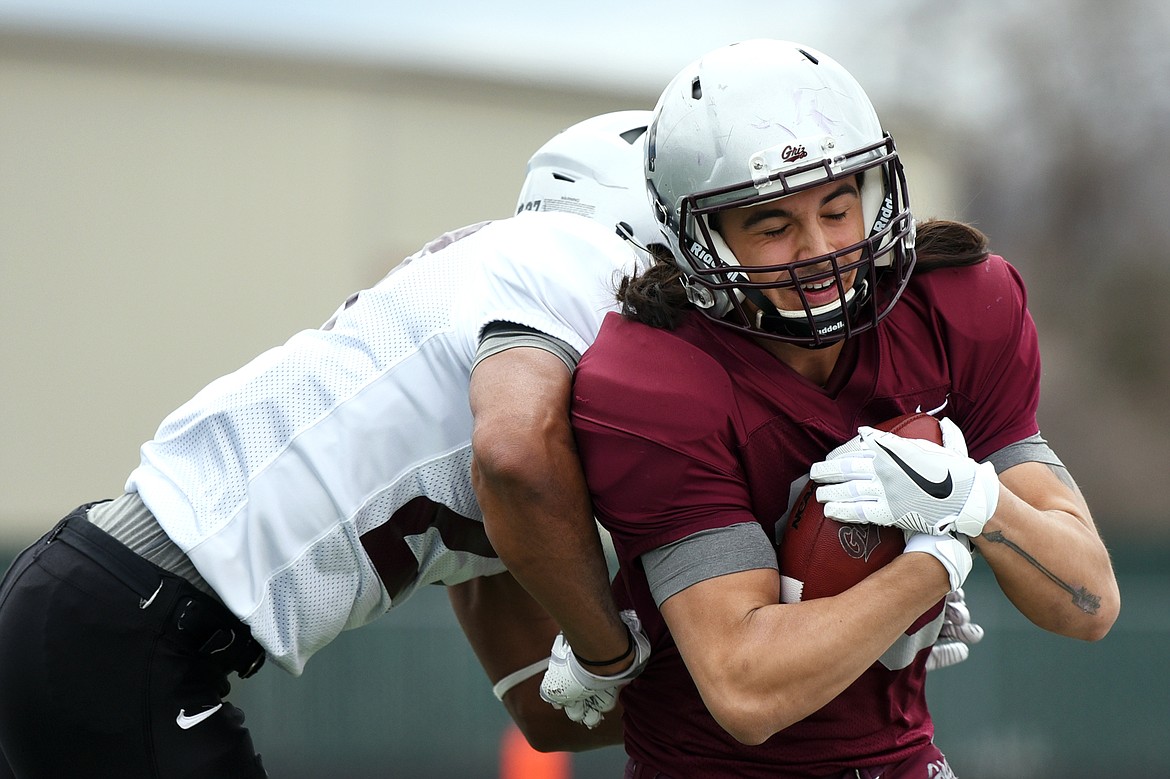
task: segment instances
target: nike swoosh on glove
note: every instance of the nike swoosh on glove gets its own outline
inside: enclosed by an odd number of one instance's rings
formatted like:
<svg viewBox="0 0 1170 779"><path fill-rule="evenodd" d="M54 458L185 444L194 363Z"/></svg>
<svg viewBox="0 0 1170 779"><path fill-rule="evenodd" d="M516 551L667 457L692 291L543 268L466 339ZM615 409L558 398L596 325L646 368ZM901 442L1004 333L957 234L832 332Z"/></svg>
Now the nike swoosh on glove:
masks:
<svg viewBox="0 0 1170 779"><path fill-rule="evenodd" d="M616 704L620 689L641 673L650 656L650 643L635 612L627 609L619 614L626 625L634 645L634 661L626 671L612 676L600 676L585 670L577 660L563 634L559 634L554 641L548 669L543 677L540 689L540 696L555 708L564 711L570 720L582 723L592 730Z"/></svg>
<svg viewBox="0 0 1170 779"><path fill-rule="evenodd" d="M863 448L844 451L812 466L809 477L819 484L816 493L817 500L825 504L825 516L845 522L870 523L937 535L954 532L967 536L978 536L997 508L999 493L998 477L991 463L977 463L968 456L963 435L954 423L945 418L939 422L945 447L923 440L906 438L864 426L858 429Z"/></svg>

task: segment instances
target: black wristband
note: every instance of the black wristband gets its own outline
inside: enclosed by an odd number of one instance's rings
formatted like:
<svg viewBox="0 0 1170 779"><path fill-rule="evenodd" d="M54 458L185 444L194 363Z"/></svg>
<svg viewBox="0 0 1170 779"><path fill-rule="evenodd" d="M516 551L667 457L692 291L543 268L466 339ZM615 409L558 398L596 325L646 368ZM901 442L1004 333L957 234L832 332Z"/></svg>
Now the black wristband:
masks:
<svg viewBox="0 0 1170 779"><path fill-rule="evenodd" d="M634 639L632 633L627 626L628 647L620 656L604 661L593 661L582 658L575 650L574 655L579 663L583 665L598 667L611 665L627 658L634 652L635 648Z"/></svg>

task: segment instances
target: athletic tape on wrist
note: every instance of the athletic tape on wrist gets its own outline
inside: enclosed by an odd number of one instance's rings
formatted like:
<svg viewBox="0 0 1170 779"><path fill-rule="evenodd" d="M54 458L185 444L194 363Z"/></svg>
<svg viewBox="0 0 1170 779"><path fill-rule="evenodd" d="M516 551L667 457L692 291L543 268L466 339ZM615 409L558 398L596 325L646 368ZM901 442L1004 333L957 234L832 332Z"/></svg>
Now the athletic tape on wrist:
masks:
<svg viewBox="0 0 1170 779"><path fill-rule="evenodd" d="M509 674L498 681L492 688L493 693L497 699L502 701L505 694L514 687L521 683L546 670L549 665L549 658L544 658Z"/></svg>

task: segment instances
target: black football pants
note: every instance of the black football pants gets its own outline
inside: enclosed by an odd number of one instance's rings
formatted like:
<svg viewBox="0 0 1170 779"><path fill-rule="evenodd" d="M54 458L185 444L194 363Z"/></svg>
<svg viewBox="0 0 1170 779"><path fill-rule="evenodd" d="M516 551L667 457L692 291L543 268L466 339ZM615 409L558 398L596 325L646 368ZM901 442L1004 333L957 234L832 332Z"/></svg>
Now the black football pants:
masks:
<svg viewBox="0 0 1170 779"><path fill-rule="evenodd" d="M228 673L234 670L244 677L258 669L264 655L243 625L225 607L184 580L139 557L85 518L83 506L18 556L0 584L0 749L18 779L114 778L119 779L252 779L266 776L240 711L222 698L229 692Z"/></svg>

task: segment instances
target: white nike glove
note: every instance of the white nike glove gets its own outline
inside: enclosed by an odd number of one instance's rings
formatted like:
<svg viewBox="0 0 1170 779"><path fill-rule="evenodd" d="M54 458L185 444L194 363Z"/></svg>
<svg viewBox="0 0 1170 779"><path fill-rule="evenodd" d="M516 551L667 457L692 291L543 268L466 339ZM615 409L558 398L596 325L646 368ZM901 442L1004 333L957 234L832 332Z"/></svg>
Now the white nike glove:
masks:
<svg viewBox="0 0 1170 779"><path fill-rule="evenodd" d="M905 548L903 553L924 552L934 556L946 569L950 583L950 589L952 593L960 589L973 566L970 542L965 537L946 534L940 535L918 532L907 533Z"/></svg>
<svg viewBox="0 0 1170 779"><path fill-rule="evenodd" d="M971 646L981 641L984 635L984 629L971 621L969 610L965 603L965 596L962 587L947 595L944 613L944 620L939 637L932 647L926 663L927 672L955 665L968 659Z"/></svg>
<svg viewBox="0 0 1170 779"><path fill-rule="evenodd" d="M977 463L968 456L963 435L954 423L945 418L939 421L945 446L918 439L905 438L865 426L858 429L863 448L856 448L852 440L829 455L829 459L813 464L809 477L820 485L816 493L817 500L825 504L824 515L843 522L870 523L938 535L954 532L970 537L979 535L998 505L999 480L991 463Z"/></svg>
<svg viewBox="0 0 1170 779"><path fill-rule="evenodd" d="M591 729L597 726L616 703L619 691L642 671L650 657L650 643L635 612L627 609L620 614L627 627L634 647L634 661L625 672L612 676L599 676L584 669L579 662L562 634L558 634L554 642L548 668L541 683L540 696L558 710L563 709L570 720L582 723Z"/></svg>

